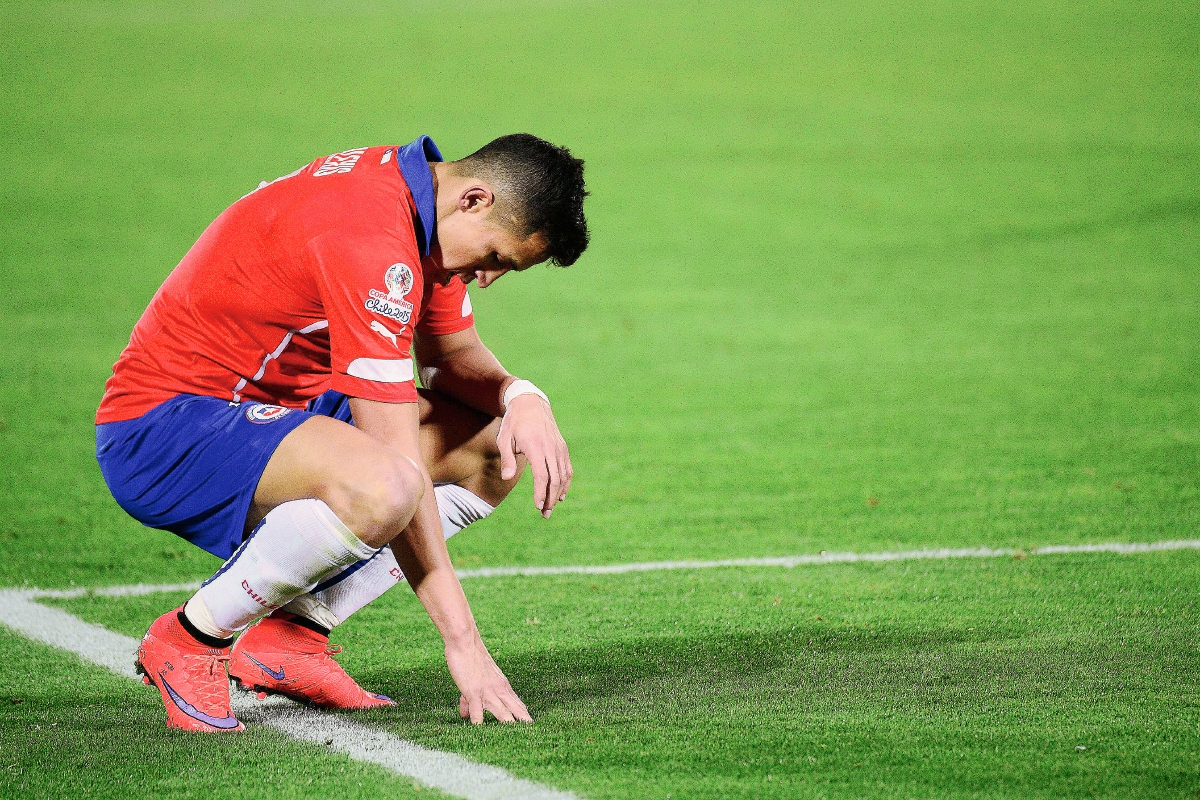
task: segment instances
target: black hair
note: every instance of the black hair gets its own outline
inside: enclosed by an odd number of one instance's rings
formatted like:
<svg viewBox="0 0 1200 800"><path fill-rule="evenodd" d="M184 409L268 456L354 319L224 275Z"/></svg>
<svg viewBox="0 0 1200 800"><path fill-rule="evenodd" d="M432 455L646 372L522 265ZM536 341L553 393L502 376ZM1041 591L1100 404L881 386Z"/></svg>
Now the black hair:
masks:
<svg viewBox="0 0 1200 800"><path fill-rule="evenodd" d="M572 156L569 150L530 134L520 133L499 137L468 156L454 163L457 172L482 178L494 184L497 190L497 204L516 220L521 235L528 236L540 232L547 237L549 258L556 265L566 267L574 263L588 246L590 238L582 203L587 195L583 178L584 162Z"/></svg>

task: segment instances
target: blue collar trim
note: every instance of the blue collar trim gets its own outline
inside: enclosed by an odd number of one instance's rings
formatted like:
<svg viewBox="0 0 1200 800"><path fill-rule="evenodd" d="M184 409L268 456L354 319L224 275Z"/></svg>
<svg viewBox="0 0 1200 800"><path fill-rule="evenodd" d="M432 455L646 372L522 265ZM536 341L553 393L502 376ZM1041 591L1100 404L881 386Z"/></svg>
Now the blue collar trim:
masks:
<svg viewBox="0 0 1200 800"><path fill-rule="evenodd" d="M414 222L422 257L428 256L432 245L436 239L436 211L435 196L432 173L429 167L429 162L440 162L444 160L437 146L430 137L423 135L412 142L396 150L396 162L401 174L411 193L417 210L417 217Z"/></svg>

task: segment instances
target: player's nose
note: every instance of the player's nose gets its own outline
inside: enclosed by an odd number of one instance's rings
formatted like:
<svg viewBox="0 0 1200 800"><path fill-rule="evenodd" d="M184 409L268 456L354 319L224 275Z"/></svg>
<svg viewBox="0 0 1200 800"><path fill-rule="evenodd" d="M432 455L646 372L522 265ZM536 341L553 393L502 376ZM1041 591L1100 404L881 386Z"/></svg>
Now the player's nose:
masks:
<svg viewBox="0 0 1200 800"><path fill-rule="evenodd" d="M485 288L496 281L502 276L510 270L507 269L501 269L497 270L477 270L475 275L477 284L481 289Z"/></svg>

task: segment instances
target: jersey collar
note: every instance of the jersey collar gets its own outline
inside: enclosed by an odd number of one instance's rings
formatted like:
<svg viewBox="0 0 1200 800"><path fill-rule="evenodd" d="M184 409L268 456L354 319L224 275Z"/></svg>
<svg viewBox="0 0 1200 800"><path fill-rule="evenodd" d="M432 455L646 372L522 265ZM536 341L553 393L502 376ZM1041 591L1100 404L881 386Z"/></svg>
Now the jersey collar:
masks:
<svg viewBox="0 0 1200 800"><path fill-rule="evenodd" d="M427 256L436 237L436 207L432 173L429 167L429 162L440 162L444 160L437 146L429 136L423 135L412 142L398 149L396 153L396 162L401 174L411 193L417 210L417 217L414 224L422 257Z"/></svg>

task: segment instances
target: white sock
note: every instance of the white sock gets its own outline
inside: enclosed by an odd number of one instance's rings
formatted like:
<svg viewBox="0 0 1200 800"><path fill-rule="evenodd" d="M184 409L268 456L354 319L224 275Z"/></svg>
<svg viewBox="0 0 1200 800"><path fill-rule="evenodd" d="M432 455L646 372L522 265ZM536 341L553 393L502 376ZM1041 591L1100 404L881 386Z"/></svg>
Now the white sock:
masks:
<svg viewBox="0 0 1200 800"><path fill-rule="evenodd" d="M301 615L327 628L332 628L403 580L403 575L389 546L385 547L366 563L347 567L340 572L326 577L317 589L297 597L285 606L285 610ZM494 507L467 490L451 483L434 487L444 534L447 540L472 522L482 519L494 511Z"/></svg>
<svg viewBox="0 0 1200 800"><path fill-rule="evenodd" d="M218 639L225 639L230 635L215 622L210 611L204 603L198 593L188 600L184 607L184 614L191 623L201 632Z"/></svg>
<svg viewBox="0 0 1200 800"><path fill-rule="evenodd" d="M434 490L445 538L447 540L470 524L486 517L496 508L471 492L455 484L437 485Z"/></svg>
<svg viewBox="0 0 1200 800"><path fill-rule="evenodd" d="M327 578L310 592L297 597L283 609L301 615L331 630L361 608L380 596L404 578L390 547L384 547L369 560L346 568L339 573Z"/></svg>
<svg viewBox="0 0 1200 800"><path fill-rule="evenodd" d="M323 603L312 593L305 593L297 596L283 606L282 610L304 617L330 631L340 623L339 617L335 616L332 610Z"/></svg>
<svg viewBox="0 0 1200 800"><path fill-rule="evenodd" d="M210 619L195 619L189 608L184 610L192 624L208 623L226 637L317 585L323 578L341 568L373 556L376 550L362 542L344 525L324 502L313 498L284 503L272 510L260 525L216 574L203 585L197 594Z"/></svg>

